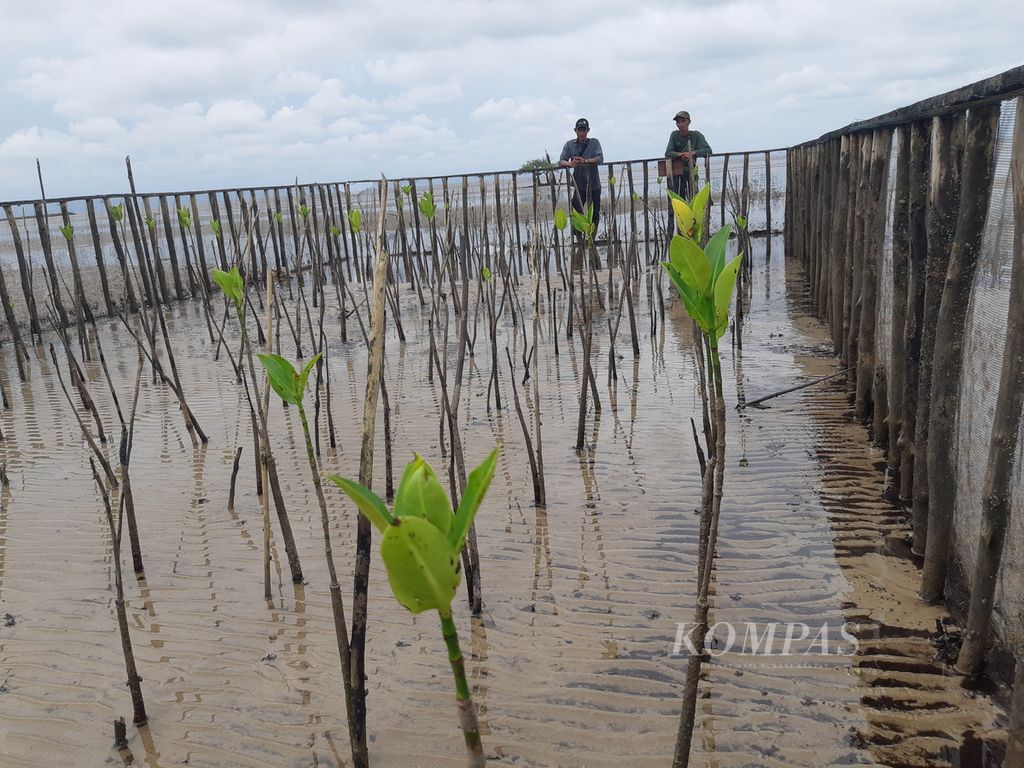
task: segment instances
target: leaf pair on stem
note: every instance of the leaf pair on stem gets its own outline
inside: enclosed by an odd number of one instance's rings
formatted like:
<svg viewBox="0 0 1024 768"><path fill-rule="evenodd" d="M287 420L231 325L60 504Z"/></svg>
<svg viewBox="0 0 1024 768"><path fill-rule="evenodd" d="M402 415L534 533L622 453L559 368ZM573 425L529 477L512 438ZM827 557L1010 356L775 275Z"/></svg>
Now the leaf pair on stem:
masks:
<svg viewBox="0 0 1024 768"><path fill-rule="evenodd" d="M673 235L669 250L670 260L662 263L681 296L688 314L714 342L723 335L728 326L728 313L743 253L726 263L725 256L730 230L728 225L719 229L703 248L699 244L703 237L703 222L711 188L706 185L689 204L682 198L670 191L669 195L678 232Z"/></svg>

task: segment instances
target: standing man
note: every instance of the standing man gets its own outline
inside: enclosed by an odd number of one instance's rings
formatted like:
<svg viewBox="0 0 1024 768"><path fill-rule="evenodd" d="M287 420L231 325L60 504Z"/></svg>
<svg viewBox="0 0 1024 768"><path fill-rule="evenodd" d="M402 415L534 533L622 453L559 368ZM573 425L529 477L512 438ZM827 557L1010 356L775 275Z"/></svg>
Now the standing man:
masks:
<svg viewBox="0 0 1024 768"><path fill-rule="evenodd" d="M690 114L684 110L676 113L674 117L676 129L671 133L665 153L667 159L679 158L683 159L684 173L670 176L670 189L678 195L688 200L696 190L690 182L696 167L696 157L709 157L713 151L702 133L690 130Z"/></svg>
<svg viewBox="0 0 1024 768"><path fill-rule="evenodd" d="M572 199L572 208L577 211L586 213L588 206L593 206L593 216L592 221L596 232L600 212L601 190L598 165L603 162L603 153L599 140L589 137L590 126L587 119L581 118L576 121L575 128L576 139L566 142L560 156L559 167L574 169L573 175L575 188Z"/></svg>

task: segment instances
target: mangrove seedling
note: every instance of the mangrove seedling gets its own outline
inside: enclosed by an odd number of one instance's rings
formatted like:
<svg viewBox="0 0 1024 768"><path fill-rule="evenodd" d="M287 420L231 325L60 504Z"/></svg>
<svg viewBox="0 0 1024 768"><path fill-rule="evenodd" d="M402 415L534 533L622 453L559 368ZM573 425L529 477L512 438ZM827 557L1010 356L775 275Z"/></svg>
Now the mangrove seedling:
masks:
<svg viewBox="0 0 1024 768"><path fill-rule="evenodd" d="M560 231L564 231L568 223L568 217L566 213L562 208L557 208L554 214L554 226Z"/></svg>
<svg viewBox="0 0 1024 768"><path fill-rule="evenodd" d="M360 210L357 209L353 209L348 212L348 218L350 227L354 233L359 233L362 229L362 214Z"/></svg>
<svg viewBox="0 0 1024 768"><path fill-rule="evenodd" d="M436 205L433 199L433 194L428 191L421 196L418 202L418 206L421 213L430 221L432 221L436 213Z"/></svg>
<svg viewBox="0 0 1024 768"><path fill-rule="evenodd" d="M694 639L696 648L702 648L708 629L710 575L715 550L724 479L725 443L725 409L718 341L729 325L728 313L743 253L726 263L725 254L730 227L724 226L702 247L704 215L710 191L706 185L694 197L690 204L675 194L669 193L677 231L670 242L669 261L662 263L680 295L687 313L699 327L709 349L714 393L714 428L715 444L706 473L712 473L710 488L705 474L701 521L697 600ZM685 768L688 764L701 662L699 651L689 657L673 768Z"/></svg>
<svg viewBox="0 0 1024 768"><path fill-rule="evenodd" d="M593 205L589 204L586 213L578 211L572 211L570 218L573 228L584 235L588 242L592 242L596 227L593 222Z"/></svg>
<svg viewBox="0 0 1024 768"><path fill-rule="evenodd" d="M380 551L395 599L414 614L437 609L454 677L460 725L463 731L470 768L482 768L485 764L482 742L452 612L451 604L460 580L459 557L473 521L494 474L498 453L496 447L470 475L461 500L454 514L446 492L428 463L419 454L407 465L397 491L393 509L389 510L382 499L360 484L338 476L330 476L331 480L348 495L362 513L382 534Z"/></svg>

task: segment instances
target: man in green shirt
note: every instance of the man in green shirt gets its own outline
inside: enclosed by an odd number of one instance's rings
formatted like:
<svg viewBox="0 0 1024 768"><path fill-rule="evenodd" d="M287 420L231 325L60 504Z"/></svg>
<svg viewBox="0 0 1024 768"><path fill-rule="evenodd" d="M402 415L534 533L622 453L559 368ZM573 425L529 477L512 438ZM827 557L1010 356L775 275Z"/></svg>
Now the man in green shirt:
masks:
<svg viewBox="0 0 1024 768"><path fill-rule="evenodd" d="M667 159L682 158L684 166L684 173L670 177L670 190L687 200L696 189L691 189L690 180L698 157L709 157L713 151L702 133L690 130L690 114L686 111L680 111L675 114L674 119L677 128L671 133L665 153Z"/></svg>

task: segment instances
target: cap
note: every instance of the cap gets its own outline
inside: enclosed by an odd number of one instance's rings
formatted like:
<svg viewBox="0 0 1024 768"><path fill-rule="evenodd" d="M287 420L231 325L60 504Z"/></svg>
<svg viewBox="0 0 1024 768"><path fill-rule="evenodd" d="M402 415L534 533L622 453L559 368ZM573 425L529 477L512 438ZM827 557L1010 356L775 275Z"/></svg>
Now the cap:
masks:
<svg viewBox="0 0 1024 768"><path fill-rule="evenodd" d="M581 118L576 121L575 129L580 130L578 129L589 130L590 127L588 120L585 118Z"/></svg>
<svg viewBox="0 0 1024 768"><path fill-rule="evenodd" d="M673 120L677 120L683 118L690 119L690 115L688 111L681 110L675 114Z"/></svg>

